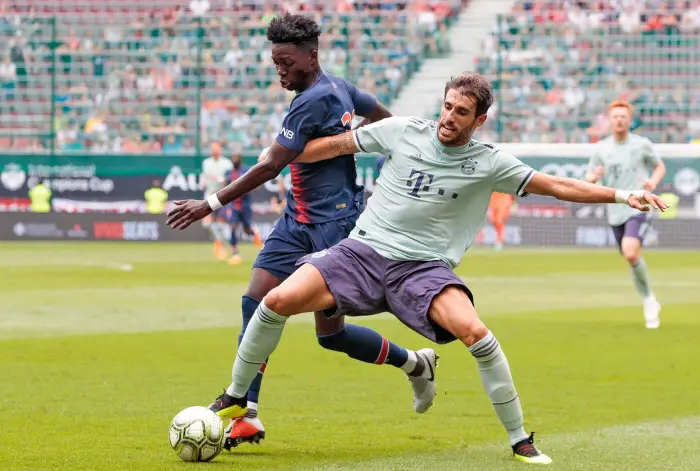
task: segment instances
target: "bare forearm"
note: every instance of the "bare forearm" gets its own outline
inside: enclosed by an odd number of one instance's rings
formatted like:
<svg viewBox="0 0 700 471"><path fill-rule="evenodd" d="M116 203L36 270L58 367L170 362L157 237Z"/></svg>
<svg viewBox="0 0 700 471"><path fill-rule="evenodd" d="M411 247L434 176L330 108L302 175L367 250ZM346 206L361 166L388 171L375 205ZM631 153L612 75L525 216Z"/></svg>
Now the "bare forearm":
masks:
<svg viewBox="0 0 700 471"><path fill-rule="evenodd" d="M654 185L654 186L658 186L658 185L664 177L666 172L666 169L664 164L663 163L659 163L655 168L650 179Z"/></svg>
<svg viewBox="0 0 700 471"><path fill-rule="evenodd" d="M551 196L559 200L580 203L615 203L615 189L575 179L546 176L546 181L541 174L537 174L533 179L526 189L529 193Z"/></svg>
<svg viewBox="0 0 700 471"><path fill-rule="evenodd" d="M357 129L372 123L373 122L370 118L364 117L360 122L355 128L356 129Z"/></svg>
<svg viewBox="0 0 700 471"><path fill-rule="evenodd" d="M216 194L223 207L224 206L254 190L266 182L275 178L279 175L285 165L277 164L266 160L254 166L242 176L217 192Z"/></svg>
<svg viewBox="0 0 700 471"><path fill-rule="evenodd" d="M376 106L364 117L355 129L359 128L364 126L393 116L391 112L383 105L379 102L377 102Z"/></svg>
<svg viewBox="0 0 700 471"><path fill-rule="evenodd" d="M316 162L333 158L341 155L352 154L359 151L352 136L352 132L348 132L342 134L316 139L307 144L303 152L294 160L297 162L307 163Z"/></svg>

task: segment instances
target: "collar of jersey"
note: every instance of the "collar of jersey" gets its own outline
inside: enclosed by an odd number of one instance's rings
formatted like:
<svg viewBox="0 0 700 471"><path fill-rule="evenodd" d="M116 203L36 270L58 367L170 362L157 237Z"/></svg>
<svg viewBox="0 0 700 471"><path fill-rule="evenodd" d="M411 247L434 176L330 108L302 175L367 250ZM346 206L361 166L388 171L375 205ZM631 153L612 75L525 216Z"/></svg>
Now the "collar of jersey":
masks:
<svg viewBox="0 0 700 471"><path fill-rule="evenodd" d="M317 83L319 83L324 76L330 79L327 74L322 68L321 71L312 84L308 87L297 94L297 96L302 94L314 87Z"/></svg>
<svg viewBox="0 0 700 471"><path fill-rule="evenodd" d="M468 148L474 145L474 141L470 140L469 142L464 145L460 146L446 146L440 142L437 136L437 129L432 136L432 141L435 146L443 153L449 155L456 155L464 153Z"/></svg>

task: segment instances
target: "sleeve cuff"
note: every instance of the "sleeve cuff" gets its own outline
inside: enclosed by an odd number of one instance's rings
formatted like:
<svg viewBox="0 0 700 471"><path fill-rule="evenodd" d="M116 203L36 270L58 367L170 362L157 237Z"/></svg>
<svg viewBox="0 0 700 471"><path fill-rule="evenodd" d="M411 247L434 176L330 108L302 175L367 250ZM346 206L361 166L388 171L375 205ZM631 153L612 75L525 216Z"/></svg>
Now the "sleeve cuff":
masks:
<svg viewBox="0 0 700 471"><path fill-rule="evenodd" d="M361 144L358 131L360 130L358 129L352 131L352 134L354 142L357 148L361 151L367 153L367 151Z"/></svg>
<svg viewBox="0 0 700 471"><path fill-rule="evenodd" d="M288 139L283 139L279 136L275 139L278 144L293 152L302 153L304 150L306 144L305 144L300 148L296 148L298 147L291 144Z"/></svg>
<svg viewBox="0 0 700 471"><path fill-rule="evenodd" d="M531 169L521 183L518 188L516 194L519 197L526 197L530 194L524 190L535 175L535 170Z"/></svg>

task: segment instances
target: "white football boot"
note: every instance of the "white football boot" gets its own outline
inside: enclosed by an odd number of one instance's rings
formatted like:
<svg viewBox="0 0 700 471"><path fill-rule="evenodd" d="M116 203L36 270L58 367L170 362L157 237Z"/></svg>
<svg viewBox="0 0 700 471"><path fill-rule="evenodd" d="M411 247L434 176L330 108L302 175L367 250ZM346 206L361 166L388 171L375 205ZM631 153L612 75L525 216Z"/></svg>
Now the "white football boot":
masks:
<svg viewBox="0 0 700 471"><path fill-rule="evenodd" d="M414 395L414 410L418 413L424 413L430 408L436 395L435 372L438 364L437 361L439 357L433 349L429 348L425 348L415 352L417 356L423 359L425 363L424 371L420 375L416 376L407 375L412 387Z"/></svg>

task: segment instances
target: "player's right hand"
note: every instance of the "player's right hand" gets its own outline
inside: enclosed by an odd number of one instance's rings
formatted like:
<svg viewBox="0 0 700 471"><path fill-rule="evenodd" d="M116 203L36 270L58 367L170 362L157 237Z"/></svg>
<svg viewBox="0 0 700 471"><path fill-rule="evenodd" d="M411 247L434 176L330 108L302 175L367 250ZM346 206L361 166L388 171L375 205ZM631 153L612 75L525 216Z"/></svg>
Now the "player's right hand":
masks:
<svg viewBox="0 0 700 471"><path fill-rule="evenodd" d="M183 230L193 223L204 218L213 212L211 208L206 200L179 200L174 202L176 206L168 212L167 217L166 224L170 227L177 230Z"/></svg>
<svg viewBox="0 0 700 471"><path fill-rule="evenodd" d="M658 196L647 191L644 191L640 196L634 192L628 197L627 202L630 207L643 211L649 211L651 206L652 208L661 210L662 212L669 207L665 201Z"/></svg>

